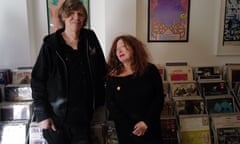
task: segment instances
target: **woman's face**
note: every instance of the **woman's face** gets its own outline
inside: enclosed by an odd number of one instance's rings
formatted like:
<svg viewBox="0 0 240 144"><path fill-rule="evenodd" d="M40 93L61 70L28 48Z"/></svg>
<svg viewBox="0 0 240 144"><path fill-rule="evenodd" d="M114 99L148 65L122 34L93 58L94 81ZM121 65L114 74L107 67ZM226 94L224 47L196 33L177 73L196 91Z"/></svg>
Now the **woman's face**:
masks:
<svg viewBox="0 0 240 144"><path fill-rule="evenodd" d="M121 39L119 40L118 40L116 48L116 55L120 62L124 63L129 62L131 62L132 56L132 48L128 45L124 43L122 39Z"/></svg>
<svg viewBox="0 0 240 144"><path fill-rule="evenodd" d="M84 13L85 12L81 9L79 10L75 10L71 11L68 17L63 18L63 19L65 23L65 27L68 29L69 29L74 32L81 31L79 30L83 27L86 16Z"/></svg>

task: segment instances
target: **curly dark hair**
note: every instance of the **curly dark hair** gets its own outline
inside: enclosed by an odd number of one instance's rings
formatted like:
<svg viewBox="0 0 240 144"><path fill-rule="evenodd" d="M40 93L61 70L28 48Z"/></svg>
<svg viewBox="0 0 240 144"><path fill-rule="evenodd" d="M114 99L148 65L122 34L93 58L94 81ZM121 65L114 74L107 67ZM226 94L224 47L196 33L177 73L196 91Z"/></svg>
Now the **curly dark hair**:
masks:
<svg viewBox="0 0 240 144"><path fill-rule="evenodd" d="M116 51L117 43L120 39L124 42L125 45L130 46L128 47L132 49L132 55L133 53L131 66L134 72L134 75L139 75L143 74L149 62L149 57L147 52L145 49L145 44L144 44L139 40L135 37L131 35L121 35L117 37L116 37L112 44L108 58L108 75L119 75L124 69L123 70L123 65L118 59L116 55Z"/></svg>

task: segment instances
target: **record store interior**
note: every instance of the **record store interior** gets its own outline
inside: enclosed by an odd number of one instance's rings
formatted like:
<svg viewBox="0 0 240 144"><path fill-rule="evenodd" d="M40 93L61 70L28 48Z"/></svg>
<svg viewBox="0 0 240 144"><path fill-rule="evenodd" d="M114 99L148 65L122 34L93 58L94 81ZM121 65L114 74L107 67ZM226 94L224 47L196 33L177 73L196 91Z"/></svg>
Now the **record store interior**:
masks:
<svg viewBox="0 0 240 144"><path fill-rule="evenodd" d="M165 97L163 109L159 119L162 131L162 139L164 144L240 144L240 109L240 0L81 0L87 3L87 10L89 15L87 28L94 30L102 47L105 58L107 59L114 38L123 34L129 34L135 36L144 43L149 54L150 54L151 62L156 65L162 78ZM42 144L47 144L42 135L42 133L36 122L32 121L32 93L30 84L31 78L32 67L35 63L41 47L43 38L47 35L52 33L51 28L53 26L49 12L51 8L54 0L1 0L0 11L0 28L0 94L1 98L0 105L0 144L37 144L33 142L38 142ZM107 144L118 144L118 142L113 140ZM59 2L62 0L55 0Z"/></svg>

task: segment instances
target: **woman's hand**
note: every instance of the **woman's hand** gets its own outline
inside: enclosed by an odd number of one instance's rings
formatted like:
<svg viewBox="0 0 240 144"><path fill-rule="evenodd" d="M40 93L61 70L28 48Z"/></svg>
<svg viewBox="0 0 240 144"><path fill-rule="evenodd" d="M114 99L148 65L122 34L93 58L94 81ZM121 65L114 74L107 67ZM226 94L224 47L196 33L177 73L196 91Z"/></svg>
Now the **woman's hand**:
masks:
<svg viewBox="0 0 240 144"><path fill-rule="evenodd" d="M50 128L54 131L56 131L56 128L54 124L52 119L51 118L47 118L49 119L46 119L42 121L39 122L38 125L41 129L49 129Z"/></svg>
<svg viewBox="0 0 240 144"><path fill-rule="evenodd" d="M145 133L148 127L145 122L141 121L139 122L136 124L135 123L134 129L132 133L135 135L139 136L143 136Z"/></svg>

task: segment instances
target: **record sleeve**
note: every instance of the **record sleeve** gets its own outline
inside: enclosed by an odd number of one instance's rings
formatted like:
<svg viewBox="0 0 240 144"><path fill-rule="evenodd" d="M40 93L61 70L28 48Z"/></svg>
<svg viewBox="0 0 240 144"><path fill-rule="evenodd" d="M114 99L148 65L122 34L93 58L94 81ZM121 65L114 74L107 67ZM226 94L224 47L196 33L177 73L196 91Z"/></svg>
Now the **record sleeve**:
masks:
<svg viewBox="0 0 240 144"><path fill-rule="evenodd" d="M203 98L199 96L193 96L189 97L174 97L174 98L176 105L176 110L177 114L181 115L198 114L203 114L207 113L205 111L205 106Z"/></svg>
<svg viewBox="0 0 240 144"><path fill-rule="evenodd" d="M220 80L218 81L198 81L199 83L200 89L202 96L209 96L224 95L229 93L227 88L226 83L224 80Z"/></svg>
<svg viewBox="0 0 240 144"><path fill-rule="evenodd" d="M47 142L44 138L42 132L42 130L39 126L38 128L38 123L36 122L32 122L30 123L29 134L29 144L47 144Z"/></svg>
<svg viewBox="0 0 240 144"><path fill-rule="evenodd" d="M207 114L204 114L202 115L181 116L180 114L179 118L180 126L180 135L182 143L183 144L211 144L211 136L210 129L209 118Z"/></svg>
<svg viewBox="0 0 240 144"><path fill-rule="evenodd" d="M196 79L199 80L222 80L222 76L220 66L204 66L200 67L195 67L195 71Z"/></svg>
<svg viewBox="0 0 240 144"><path fill-rule="evenodd" d="M213 131L214 135L214 139L217 144L222 144L231 143L235 144L236 143L240 143L240 113L227 113L223 114L212 114L210 115L212 123Z"/></svg>
<svg viewBox="0 0 240 144"><path fill-rule="evenodd" d="M11 74L10 69L0 69L0 84L6 85L10 83L11 83Z"/></svg>
<svg viewBox="0 0 240 144"><path fill-rule="evenodd" d="M169 82L174 81L192 81L193 79L193 74L192 67L188 66L167 66L166 69L166 73L167 79Z"/></svg>
<svg viewBox="0 0 240 144"><path fill-rule="evenodd" d="M207 111L209 114L214 113L228 113L235 112L235 107L234 98L230 95L223 96L222 94L222 96L208 97L206 99L206 103Z"/></svg>
<svg viewBox="0 0 240 144"><path fill-rule="evenodd" d="M26 144L27 138L26 140L28 125L28 121L11 121L7 122L0 122L0 144Z"/></svg>
<svg viewBox="0 0 240 144"><path fill-rule="evenodd" d="M1 103L4 99L4 85L0 84L0 101Z"/></svg>
<svg viewBox="0 0 240 144"><path fill-rule="evenodd" d="M240 76L239 78L240 72L240 64L226 64L224 67L224 76L226 80L228 83L229 88L233 88L235 87L235 83L240 81Z"/></svg>
<svg viewBox="0 0 240 144"><path fill-rule="evenodd" d="M171 82L170 85L171 96L173 97L184 96L197 96L198 94L197 89L197 85L196 81L186 81L184 82Z"/></svg>
<svg viewBox="0 0 240 144"><path fill-rule="evenodd" d="M240 127L240 114L239 112L236 112L232 113L216 113L210 114L210 118L212 122L212 127L215 129L219 128L232 127Z"/></svg>
<svg viewBox="0 0 240 144"><path fill-rule="evenodd" d="M217 128L217 139L216 137L218 144L239 144L240 142L240 127L233 127L231 128Z"/></svg>
<svg viewBox="0 0 240 144"><path fill-rule="evenodd" d="M175 116L175 101L171 100L167 101L165 101L163 105L163 110L162 108L161 116Z"/></svg>
<svg viewBox="0 0 240 144"><path fill-rule="evenodd" d="M1 121L5 121L18 120L30 120L31 116L32 109L31 106L32 106L32 102L4 102L0 103L0 115Z"/></svg>
<svg viewBox="0 0 240 144"><path fill-rule="evenodd" d="M166 62L166 64L164 65L169 66L187 66L189 64L186 62L174 61L176 62Z"/></svg>
<svg viewBox="0 0 240 144"><path fill-rule="evenodd" d="M163 81L165 80L165 68L162 66L158 64L156 64L157 69L158 67L159 74L160 74Z"/></svg>
<svg viewBox="0 0 240 144"><path fill-rule="evenodd" d="M32 92L31 88L29 84L9 84L5 86L4 91L5 92L4 99L6 101L31 101L32 99Z"/></svg>
<svg viewBox="0 0 240 144"><path fill-rule="evenodd" d="M27 68L25 69L13 69L11 70L12 74L12 84L30 84L31 78L32 69Z"/></svg>
<svg viewBox="0 0 240 144"><path fill-rule="evenodd" d="M91 134L92 144L117 144L119 143L118 140L117 134L115 126L115 123L112 121L107 121L107 122L103 124L104 123L96 123L91 126Z"/></svg>
<svg viewBox="0 0 240 144"><path fill-rule="evenodd" d="M177 140L179 140L178 136L179 130L177 123L177 121L176 117L170 117L162 116L160 119L161 126L161 130L162 138L164 144L176 144L180 142Z"/></svg>
<svg viewBox="0 0 240 144"><path fill-rule="evenodd" d="M170 100L169 93L170 89L169 91L170 87L169 89L169 82L167 81L163 81L163 89L165 97L165 100L168 100L166 101Z"/></svg>

